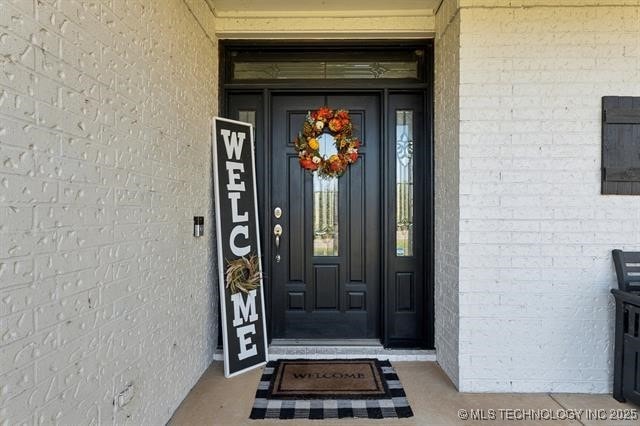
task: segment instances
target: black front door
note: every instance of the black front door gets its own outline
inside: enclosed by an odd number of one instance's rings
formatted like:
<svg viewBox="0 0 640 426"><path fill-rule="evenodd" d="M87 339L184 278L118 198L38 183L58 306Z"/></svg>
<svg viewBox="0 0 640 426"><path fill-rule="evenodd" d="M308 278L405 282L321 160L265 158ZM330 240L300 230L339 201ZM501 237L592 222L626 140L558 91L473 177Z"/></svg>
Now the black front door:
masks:
<svg viewBox="0 0 640 426"><path fill-rule="evenodd" d="M270 282L272 303L272 337L290 339L368 339L380 337L381 225L381 220L380 101L379 95L359 94L329 96L314 94L274 95L271 100L271 195L269 239L271 246ZM301 168L293 144L308 112L325 105L335 109L349 109L354 127L354 134L363 142L359 159L341 178L321 179ZM329 153L334 147L328 134L320 144ZM272 230L278 224L283 228L278 247Z"/></svg>

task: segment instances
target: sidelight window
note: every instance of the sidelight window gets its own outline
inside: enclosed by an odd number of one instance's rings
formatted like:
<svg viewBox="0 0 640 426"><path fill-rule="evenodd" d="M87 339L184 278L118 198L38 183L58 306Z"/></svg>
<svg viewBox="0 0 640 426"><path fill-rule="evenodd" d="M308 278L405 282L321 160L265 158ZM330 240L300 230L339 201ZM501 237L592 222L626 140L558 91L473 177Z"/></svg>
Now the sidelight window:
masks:
<svg viewBox="0 0 640 426"><path fill-rule="evenodd" d="M239 110L238 113L238 121L239 121L252 124L252 125L255 130L256 122L256 111L252 110Z"/></svg>
<svg viewBox="0 0 640 426"><path fill-rule="evenodd" d="M399 256L413 256L414 246L414 192L413 188L414 184L414 171L413 152L414 148L413 131L413 111L409 110L397 110L396 113L396 254Z"/></svg>

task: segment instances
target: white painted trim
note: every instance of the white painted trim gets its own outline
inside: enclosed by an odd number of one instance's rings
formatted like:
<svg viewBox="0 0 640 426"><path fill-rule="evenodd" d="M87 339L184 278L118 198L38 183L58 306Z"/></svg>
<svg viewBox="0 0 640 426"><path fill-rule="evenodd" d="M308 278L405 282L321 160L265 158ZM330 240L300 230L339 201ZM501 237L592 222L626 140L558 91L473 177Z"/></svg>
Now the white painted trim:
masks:
<svg viewBox="0 0 640 426"><path fill-rule="evenodd" d="M269 361L281 359L298 359L302 358L315 360L322 359L348 359L371 358L396 362L437 362L437 356L435 351L431 350L404 350L384 349L376 352L358 351L357 350L349 351L352 347L344 346L346 347L335 347L341 353L311 353L303 352L299 349L298 353L288 353L280 354L269 351ZM223 352L215 351L213 361L224 361Z"/></svg>
<svg viewBox="0 0 640 426"><path fill-rule="evenodd" d="M377 39L386 38L424 38L435 33L436 19L435 15L423 16L416 16L346 17L331 19L327 19L321 15L310 15L303 17L293 17L284 15L275 17L222 17L216 18L216 33L219 38L239 38L244 39L255 38L322 39L373 38Z"/></svg>
<svg viewBox="0 0 640 426"><path fill-rule="evenodd" d="M436 354L391 354L381 353L379 354L304 354L271 354L268 361L272 361L280 359L300 359L300 358L316 360L325 359L353 359L372 358L380 360L386 360L396 362L413 362L417 361L424 362L436 362Z"/></svg>
<svg viewBox="0 0 640 426"><path fill-rule="evenodd" d="M636 7L640 5L640 0L536 0L535 2L530 0L458 0L459 8L487 8L491 9L500 8L543 8L566 7Z"/></svg>
<svg viewBox="0 0 640 426"><path fill-rule="evenodd" d="M218 31L218 38L222 40L227 39L247 40L251 39L286 40L343 40L347 39L356 40L378 40L382 39L386 40L401 39L430 39L435 37L435 31L417 31L413 32L401 31L392 31L376 32L368 31L356 32L334 33L302 32L291 33L279 31L269 32L253 32L231 31Z"/></svg>
<svg viewBox="0 0 640 426"><path fill-rule="evenodd" d="M271 342L271 347L275 348L292 347L292 346L299 347L329 347L333 348L340 347L352 347L354 346L370 348L371 349L376 348L383 349L380 339L277 339L273 338Z"/></svg>
<svg viewBox="0 0 640 426"><path fill-rule="evenodd" d="M220 246L221 224L219 210L220 203L219 182L219 177L217 149L216 124L215 116L212 120L212 158L214 174L214 193L215 203L214 207L216 223L216 238L217 244L216 249L218 260L218 273L219 295L219 301L221 316L221 329L223 341L223 347L222 351L223 355L225 377L229 377L228 358L228 346L226 328L226 317L225 296L224 291L225 287L224 283L223 260L223 254Z"/></svg>
<svg viewBox="0 0 640 426"><path fill-rule="evenodd" d="M268 10L237 10L221 11L214 9L214 15L218 18L234 18L251 19L274 18L307 18L312 17L335 18L359 18L382 17L434 17L434 10L425 8L423 9L396 9L374 10L340 10L336 11L322 10L311 10L307 11L293 10L282 10L278 11Z"/></svg>

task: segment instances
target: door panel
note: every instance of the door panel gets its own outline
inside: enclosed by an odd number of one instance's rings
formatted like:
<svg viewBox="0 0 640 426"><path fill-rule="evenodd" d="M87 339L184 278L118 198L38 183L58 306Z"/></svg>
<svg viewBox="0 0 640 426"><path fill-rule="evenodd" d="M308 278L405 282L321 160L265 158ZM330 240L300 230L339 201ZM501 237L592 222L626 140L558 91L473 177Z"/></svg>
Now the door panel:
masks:
<svg viewBox="0 0 640 426"><path fill-rule="evenodd" d="M279 223L283 229L279 250L281 262L276 262L275 240L271 235L271 270L273 338L327 339L348 338L376 338L380 336L379 318L381 261L380 256L380 193L380 103L378 95L323 96L305 95L273 95L271 106L272 127L271 144L271 213L277 206L282 209L282 217L278 220L271 214L270 229ZM313 110L324 105L349 110L354 124L354 134L364 142L359 161L334 183L322 182L301 168L293 143L309 110ZM332 238L337 239L337 254L334 242Z"/></svg>

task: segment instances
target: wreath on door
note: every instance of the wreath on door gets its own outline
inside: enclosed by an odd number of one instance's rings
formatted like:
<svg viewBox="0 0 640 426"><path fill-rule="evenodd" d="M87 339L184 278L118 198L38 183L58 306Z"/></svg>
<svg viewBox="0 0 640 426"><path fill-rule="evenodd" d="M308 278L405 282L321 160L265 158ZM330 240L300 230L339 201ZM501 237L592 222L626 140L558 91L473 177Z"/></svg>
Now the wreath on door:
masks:
<svg viewBox="0 0 640 426"><path fill-rule="evenodd" d="M294 142L295 147L298 154L301 167L313 173L317 171L319 177L326 178L338 177L345 173L349 165L354 164L358 159L361 142L352 135L353 127L348 110L341 109L333 110L327 107L322 107L316 110L308 112L301 131ZM320 143L317 139L324 133L328 133L333 136L336 152L328 157L320 152Z"/></svg>

